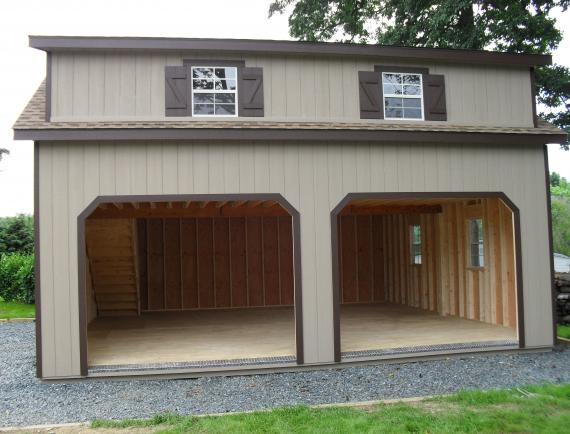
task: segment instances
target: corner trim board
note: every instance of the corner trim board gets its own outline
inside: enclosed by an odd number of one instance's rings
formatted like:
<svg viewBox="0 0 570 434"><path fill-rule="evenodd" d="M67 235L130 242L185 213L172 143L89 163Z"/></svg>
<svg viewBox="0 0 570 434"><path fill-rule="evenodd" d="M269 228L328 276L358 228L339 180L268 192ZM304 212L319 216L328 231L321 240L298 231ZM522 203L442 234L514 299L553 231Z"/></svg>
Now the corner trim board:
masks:
<svg viewBox="0 0 570 434"><path fill-rule="evenodd" d="M293 240L295 323L296 353L297 365L304 365L302 293L301 247L300 238L300 214L295 207L288 202L280 193L237 193L235 194L173 194L151 195L120 195L98 196L77 216L78 256L78 278L80 329L80 376L88 377L87 345L86 298L86 276L87 256L85 238L85 222L87 218L100 204L107 203L134 202L202 201L237 200L271 200L277 202L291 215L293 222Z"/></svg>
<svg viewBox="0 0 570 434"><path fill-rule="evenodd" d="M523 350L526 346L525 339L523 297L523 281L520 222L520 210L504 192L389 192L385 193L371 192L369 193L348 193L330 213L331 223L331 240L333 296L333 330L334 362L341 363L340 307L340 276L338 216L345 206L353 200L358 199L410 199L433 198L463 198L467 199L480 198L500 198L513 213L514 223L514 238L516 262L515 266L517 302L517 323L519 343L519 348Z"/></svg>
<svg viewBox="0 0 570 434"><path fill-rule="evenodd" d="M554 283L555 279L553 239L552 220L551 195L550 190L550 178L549 165L548 148L546 144L543 148L544 158L546 197L548 228L549 258L550 272L552 308L553 322L553 344L555 344L557 339L557 311L556 304L557 292Z"/></svg>
<svg viewBox="0 0 570 434"><path fill-rule="evenodd" d="M39 188L40 169L39 165L40 145L36 140L34 143L34 256L35 308L36 315L35 322L36 356L36 374L37 378L43 378L43 359L42 340L41 305L41 280L40 257L40 211Z"/></svg>

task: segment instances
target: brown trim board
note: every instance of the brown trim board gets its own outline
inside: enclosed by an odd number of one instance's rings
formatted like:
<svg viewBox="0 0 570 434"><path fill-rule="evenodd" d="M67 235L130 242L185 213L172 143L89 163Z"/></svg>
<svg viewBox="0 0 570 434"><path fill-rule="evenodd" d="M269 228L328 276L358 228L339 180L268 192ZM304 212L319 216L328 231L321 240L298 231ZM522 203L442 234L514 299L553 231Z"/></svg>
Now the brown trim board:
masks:
<svg viewBox="0 0 570 434"><path fill-rule="evenodd" d="M333 328L334 362L341 363L340 309L340 278L338 217L343 209L353 200L364 199L407 199L438 198L444 199L455 198L469 199L478 198L499 198L513 211L514 223L514 236L516 263L517 322L519 342L519 348L525 348L524 312L523 305L523 283L520 220L520 211L504 192L402 192L372 193L348 193L331 212L331 234L333 301Z"/></svg>
<svg viewBox="0 0 570 434"><path fill-rule="evenodd" d="M557 312L556 303L557 293L554 282L555 280L554 257L553 241L552 218L551 198L550 187L550 178L549 165L548 148L545 144L543 149L544 155L544 167L545 173L546 195L547 214L548 222L548 236L549 250L550 280L552 305L553 325L553 344L555 344L557 339Z"/></svg>
<svg viewBox="0 0 570 434"><path fill-rule="evenodd" d="M41 284L40 261L40 212L39 189L39 178L40 174L39 159L40 151L39 142L34 142L34 257L35 307L36 363L36 376L41 379L43 375L42 340L41 311Z"/></svg>
<svg viewBox="0 0 570 434"><path fill-rule="evenodd" d="M484 64L514 66L550 65L552 61L551 55L503 53L488 51L439 48L425 48L382 45L299 41L239 39L189 38L131 37L104 37L52 36L30 35L29 40L30 47L46 51L77 50L84 51L93 50L116 51L187 51L201 53L216 53L216 55L232 53L271 54L281 54L305 56L339 56L400 58L415 60L433 60L453 63Z"/></svg>
<svg viewBox="0 0 570 434"><path fill-rule="evenodd" d="M513 145L542 145L546 143L565 143L567 139L566 133L554 134L464 132L434 131L326 129L251 128L138 128L42 129L20 129L14 131L14 140L51 140L68 141L129 140L213 140L236 141L242 140L261 141L269 141L273 140L290 141L304 140L337 142L342 141L368 141L398 143L447 143Z"/></svg>
<svg viewBox="0 0 570 434"><path fill-rule="evenodd" d="M86 294L86 273L87 259L85 239L85 220L101 203L139 202L219 201L256 200L271 200L280 204L291 216L293 220L293 243L295 322L296 352L297 364L304 364L302 309L302 287L300 221L300 213L279 193L239 193L237 194L175 194L153 195L128 195L98 196L82 211L77 218L78 244L78 277L80 328L80 356L81 376L86 377L88 373L87 352Z"/></svg>

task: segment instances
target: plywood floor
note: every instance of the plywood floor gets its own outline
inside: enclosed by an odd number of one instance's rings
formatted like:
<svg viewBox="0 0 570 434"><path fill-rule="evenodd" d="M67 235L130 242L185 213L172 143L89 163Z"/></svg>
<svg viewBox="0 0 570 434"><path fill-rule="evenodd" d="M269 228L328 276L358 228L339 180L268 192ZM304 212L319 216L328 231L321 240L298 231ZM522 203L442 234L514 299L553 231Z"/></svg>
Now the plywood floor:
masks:
<svg viewBox="0 0 570 434"><path fill-rule="evenodd" d="M454 317L443 317L438 314L395 304L365 304L363 305L345 305L341 307L341 348L342 352L417 346L418 345L433 345L476 342L517 340L515 329Z"/></svg>
<svg viewBox="0 0 570 434"><path fill-rule="evenodd" d="M88 329L88 360L90 366L103 365L189 362L211 360L289 356L295 356L294 317L293 308L273 308L157 313L148 313L138 317L100 318L92 322ZM440 316L420 310L396 305L383 304L379 305L353 305L341 306L341 339L343 352L428 345L517 339L514 329L457 318Z"/></svg>

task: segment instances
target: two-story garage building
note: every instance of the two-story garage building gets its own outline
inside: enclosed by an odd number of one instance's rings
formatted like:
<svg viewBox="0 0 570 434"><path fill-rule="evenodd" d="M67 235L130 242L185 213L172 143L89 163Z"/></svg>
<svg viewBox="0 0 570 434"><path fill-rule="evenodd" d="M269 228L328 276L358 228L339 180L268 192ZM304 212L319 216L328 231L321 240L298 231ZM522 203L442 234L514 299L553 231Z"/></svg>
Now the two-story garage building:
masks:
<svg viewBox="0 0 570 434"><path fill-rule="evenodd" d="M35 140L37 255L37 376L47 379L148 374L188 375L294 369L306 366L483 351L549 349L553 346L552 267L549 240L546 143L561 143L565 133L536 119L532 68L551 63L550 56L285 41L31 36L29 45L47 53L47 76L14 127L16 139Z"/></svg>

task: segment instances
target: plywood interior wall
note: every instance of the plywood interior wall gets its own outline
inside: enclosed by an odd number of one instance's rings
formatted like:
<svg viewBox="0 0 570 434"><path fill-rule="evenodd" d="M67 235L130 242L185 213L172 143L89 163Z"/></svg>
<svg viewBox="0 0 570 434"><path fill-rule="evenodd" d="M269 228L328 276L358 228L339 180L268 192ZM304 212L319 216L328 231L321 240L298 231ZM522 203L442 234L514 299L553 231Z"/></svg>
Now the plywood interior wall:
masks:
<svg viewBox="0 0 570 434"><path fill-rule="evenodd" d="M449 315L512 327L516 327L516 291L512 213L500 199L489 198L473 202L465 201L443 204L441 213L419 214L339 215L339 239L341 298L342 303L393 302ZM484 218L485 268L468 267L467 218ZM420 224L422 229L422 265L412 264L410 249L410 228L411 224Z"/></svg>
<svg viewBox="0 0 570 434"><path fill-rule="evenodd" d="M137 237L138 265L140 276L141 310L147 311L274 306L288 306L294 304L292 217L215 217L211 218L159 218L137 219Z"/></svg>

